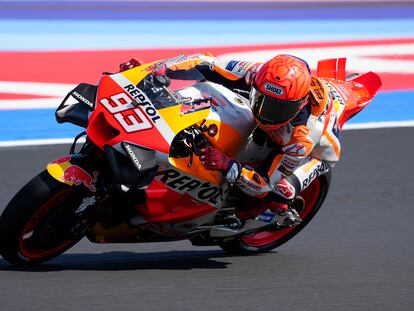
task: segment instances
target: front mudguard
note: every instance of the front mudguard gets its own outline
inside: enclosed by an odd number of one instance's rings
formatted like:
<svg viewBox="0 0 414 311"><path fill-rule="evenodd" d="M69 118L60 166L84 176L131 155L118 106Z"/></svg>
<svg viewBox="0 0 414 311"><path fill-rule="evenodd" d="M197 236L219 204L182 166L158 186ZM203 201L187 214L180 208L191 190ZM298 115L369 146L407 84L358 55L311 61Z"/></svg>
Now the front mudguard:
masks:
<svg viewBox="0 0 414 311"><path fill-rule="evenodd" d="M96 193L99 187L98 179L103 174L95 158L89 155L79 154L70 154L47 164L47 172L58 181L66 184L70 186L82 186L91 192Z"/></svg>

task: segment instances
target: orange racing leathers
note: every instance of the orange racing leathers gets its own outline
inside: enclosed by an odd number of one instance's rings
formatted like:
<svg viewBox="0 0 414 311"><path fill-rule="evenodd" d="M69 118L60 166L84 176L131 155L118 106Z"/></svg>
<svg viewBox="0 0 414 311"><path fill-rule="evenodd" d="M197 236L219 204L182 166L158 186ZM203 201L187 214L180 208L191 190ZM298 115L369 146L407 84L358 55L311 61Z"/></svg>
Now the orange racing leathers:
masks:
<svg viewBox="0 0 414 311"><path fill-rule="evenodd" d="M313 76L310 91L309 102L290 123L275 130L266 133L257 128L253 134L253 143L257 144L259 148L264 145L273 146L272 150L259 167L254 168L236 161L232 162L225 176L230 183L235 185L248 195L259 198L265 197L269 192L274 192L284 199L288 200L292 199L312 182L319 175L327 172L332 164L339 160L341 148L340 130L337 122L338 118L329 89L325 82ZM231 60L220 60L208 54L197 54L189 56L181 56L167 61L167 75L172 76L183 70L187 71L195 69L202 73L206 80L217 83L234 90L244 91L247 97L256 72L260 69L261 63Z"/></svg>

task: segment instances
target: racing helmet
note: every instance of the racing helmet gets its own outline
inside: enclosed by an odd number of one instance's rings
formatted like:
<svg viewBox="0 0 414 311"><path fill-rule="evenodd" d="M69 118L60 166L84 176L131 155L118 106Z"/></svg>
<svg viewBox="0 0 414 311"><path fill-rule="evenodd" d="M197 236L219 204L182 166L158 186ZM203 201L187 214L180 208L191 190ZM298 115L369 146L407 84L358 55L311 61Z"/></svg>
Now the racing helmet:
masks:
<svg viewBox="0 0 414 311"><path fill-rule="evenodd" d="M269 132L289 123L307 103L311 82L311 73L307 62L294 56L282 54L276 56L262 65L257 73L252 85L249 98L251 107L257 123L262 130Z"/></svg>

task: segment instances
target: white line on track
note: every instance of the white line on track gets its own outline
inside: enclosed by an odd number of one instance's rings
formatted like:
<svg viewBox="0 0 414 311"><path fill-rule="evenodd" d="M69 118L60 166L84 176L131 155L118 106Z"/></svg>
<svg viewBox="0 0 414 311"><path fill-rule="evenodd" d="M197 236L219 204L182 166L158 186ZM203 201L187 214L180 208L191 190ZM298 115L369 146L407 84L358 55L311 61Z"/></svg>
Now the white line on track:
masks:
<svg viewBox="0 0 414 311"><path fill-rule="evenodd" d="M396 57L414 54L414 43L400 43L402 44L387 45L351 46L322 47L310 48L271 49L251 51L237 52L225 54L221 54L219 58L226 59L233 59L237 60L241 59L249 61L264 62L278 54L291 54L306 59L312 68L316 68L319 60L332 58L343 57L347 57L347 70L354 72L366 72L375 69L375 72L388 73L401 73L410 74L414 73L414 61L410 59L406 60L392 59L383 59L377 56L383 55Z"/></svg>
<svg viewBox="0 0 414 311"><path fill-rule="evenodd" d="M65 144L70 144L72 143L74 138L61 138L57 139L56 138L52 139L47 139L25 140L20 140L4 141L0 141L0 148L3 147L30 146L46 145ZM78 143L84 143L86 139L82 138L78 140Z"/></svg>
<svg viewBox="0 0 414 311"><path fill-rule="evenodd" d="M414 127L414 120L410 120L406 121L397 121L375 122L361 123L349 124L345 124L343 128L343 130L350 130L369 129L390 128L412 127Z"/></svg>
<svg viewBox="0 0 414 311"><path fill-rule="evenodd" d="M345 124L342 130L357 130L370 129L391 128L414 127L414 120L410 120L406 121L374 122L365 123L349 124ZM0 147L7 147L30 146L50 145L61 144L70 144L73 142L73 138L61 138L57 139L48 139L26 140L0 141ZM78 143L84 143L86 139L82 138L78 140Z"/></svg>
<svg viewBox="0 0 414 311"><path fill-rule="evenodd" d="M35 109L56 108L69 91L71 91L76 85L71 84L55 83L31 82L0 81L0 93L7 93L27 95L44 96L50 97L52 98L30 99L31 98L23 99L4 99L0 100L0 110L17 109Z"/></svg>

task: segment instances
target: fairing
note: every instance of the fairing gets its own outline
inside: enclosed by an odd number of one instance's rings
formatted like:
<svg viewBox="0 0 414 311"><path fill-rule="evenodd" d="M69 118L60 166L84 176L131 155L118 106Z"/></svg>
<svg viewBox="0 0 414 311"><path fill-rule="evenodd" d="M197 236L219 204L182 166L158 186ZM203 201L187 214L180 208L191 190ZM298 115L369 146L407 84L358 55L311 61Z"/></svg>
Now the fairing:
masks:
<svg viewBox="0 0 414 311"><path fill-rule="evenodd" d="M99 82L94 110L89 117L86 130L90 140L100 149L113 154L113 170L117 170L117 157L121 154L131 163L130 169L139 174L144 161L149 170L143 171L155 173L149 177L152 181L145 190L145 204L135 205L136 216L131 221L135 227L124 224L107 230L98 223L88 236L93 242L143 242L156 237L139 237L140 229L147 230L167 239L179 239L185 237L188 232L213 219L216 212L222 205L226 190L219 171L206 170L197 156L170 157L170 147L175 137L185 129L194 125L217 126L217 134L206 137L209 143L228 155L243 159L243 153L265 154L263 150L249 152L245 142L254 128L254 118L246 99L219 85L207 82L201 82L184 89L172 92L165 86L157 92L146 87L144 81L163 63L157 62L138 67L116 74L103 76ZM381 84L379 77L372 72L346 82L345 73L345 59L322 61L317 69L319 78L332 95L333 108L338 112L340 127L348 119L365 107L376 93ZM48 172L58 180L72 186L82 184L93 192L96 188L96 180L95 171L76 164L70 156L48 164Z"/></svg>
<svg viewBox="0 0 414 311"><path fill-rule="evenodd" d="M355 77L349 80L346 79L346 58L341 58L337 59L329 59L318 61L317 76L326 82L333 96L334 109L336 110L339 116L339 127L342 128L346 121L353 117L368 105L376 94L382 84L380 77L375 72L369 72Z"/></svg>
<svg viewBox="0 0 414 311"><path fill-rule="evenodd" d="M209 142L229 155L236 155L245 138L252 131L254 120L246 99L217 84L205 82L196 83L190 87L173 92L165 86L160 86L155 89L146 83L154 78L150 75L161 63L155 63L142 66L113 75L103 75L98 85L94 110L90 113L86 129L89 139L104 153L115 182L120 185L145 187L145 204L134 207L137 215L134 219L134 225L164 234L182 237L189 231L212 219L222 204L225 187L222 183L222 175L217 171L206 170L197 156L193 156L189 165L190 157L170 157L170 146L176 136L185 129L195 125L216 126L217 130L213 136L206 135ZM77 166L69 156L48 164L48 171L53 177L71 186L77 186L81 184L94 186L94 172L85 167L79 166L78 172L86 172L71 180L63 178L64 172L68 168ZM125 224L116 229L107 230L98 224L94 229L94 237L89 237L97 242L115 242L117 234L125 228ZM148 178L151 183L141 184L130 176L140 175ZM170 224L168 230L164 229L166 223ZM136 235L135 230L131 230L130 235ZM136 238L135 242L143 241ZM125 234L121 240L125 241ZM186 224L180 229L181 224Z"/></svg>

